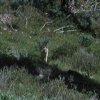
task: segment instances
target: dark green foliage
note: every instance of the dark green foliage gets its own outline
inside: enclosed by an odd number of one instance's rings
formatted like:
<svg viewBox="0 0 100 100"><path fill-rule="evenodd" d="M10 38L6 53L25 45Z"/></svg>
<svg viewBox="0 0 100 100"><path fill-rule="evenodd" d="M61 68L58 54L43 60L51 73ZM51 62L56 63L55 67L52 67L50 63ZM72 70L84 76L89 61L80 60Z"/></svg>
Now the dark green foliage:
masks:
<svg viewBox="0 0 100 100"><path fill-rule="evenodd" d="M15 57L17 59L28 57L28 52L25 50L18 50L14 48L10 48L6 50L7 55L13 57Z"/></svg>
<svg viewBox="0 0 100 100"><path fill-rule="evenodd" d="M61 46L54 50L52 56L53 59L57 59L61 58L62 59L64 57L70 57L77 51L78 47L77 45L68 43L67 42L65 43Z"/></svg>
<svg viewBox="0 0 100 100"><path fill-rule="evenodd" d="M92 25L91 21L90 17L91 18L89 14L81 13L77 13L79 14L72 14L73 20L73 21L77 26L80 30L90 32L92 31L91 26Z"/></svg>
<svg viewBox="0 0 100 100"><path fill-rule="evenodd" d="M81 72L85 72L87 76L90 76L96 73L98 64L100 64L98 62L98 58L97 57L92 54L94 53L89 53L84 50L85 49L81 49L75 53L72 58L72 66L77 69L83 71Z"/></svg>
<svg viewBox="0 0 100 100"><path fill-rule="evenodd" d="M41 37L37 42L37 46L40 50L44 48L46 45L47 47L47 45L49 41L48 37L44 36L45 37Z"/></svg>
<svg viewBox="0 0 100 100"><path fill-rule="evenodd" d="M18 100L16 99L21 100L68 100L66 99L71 100L74 98L76 99L74 100L88 100L89 98L89 96L87 95L83 95L83 94L78 92L75 90L69 90L65 84L64 83L62 79L60 80L55 80L47 83L41 84L40 84L38 79L39 79L38 77L36 78L28 74L26 70L24 69L20 69L15 66L13 66L14 68L7 70L9 69L3 69L3 71L0 71L0 76L1 74L0 80L5 80L7 81L6 84L6 89L2 89L6 91L4 93L1 89L0 94L0 100ZM0 85L1 87L1 84ZM1 81L0 82L1 83Z"/></svg>
<svg viewBox="0 0 100 100"><path fill-rule="evenodd" d="M89 52L93 52L94 55L99 58L100 61L100 44L98 43L93 43L92 45L87 48ZM99 40L96 41L99 42Z"/></svg>
<svg viewBox="0 0 100 100"><path fill-rule="evenodd" d="M82 100L86 99L86 96L82 97L82 95L77 93L76 91L72 90L68 90L66 85L64 84L63 80L55 80L53 81L52 81L49 83L42 85L42 91L41 91L43 96L49 98L51 100L51 99L58 100L73 100L71 99L80 100L81 99Z"/></svg>
<svg viewBox="0 0 100 100"><path fill-rule="evenodd" d="M50 17L57 17L65 15L64 14L61 10L61 3L60 5L61 2L57 0L53 1L52 0L52 5L48 5L47 7L47 11Z"/></svg>
<svg viewBox="0 0 100 100"><path fill-rule="evenodd" d="M21 4L27 3L29 1L27 0L0 0L0 4L6 4L4 3L9 2L11 4L15 4L16 2L16 5Z"/></svg>
<svg viewBox="0 0 100 100"><path fill-rule="evenodd" d="M17 48L13 47L10 47L6 48L6 50L2 52L1 50L0 55L3 55L13 58L17 59L18 60L22 58L26 58L30 56L29 55L27 51L28 50L22 49L18 50ZM3 56L1 56L1 57L2 57Z"/></svg>
<svg viewBox="0 0 100 100"><path fill-rule="evenodd" d="M94 39L91 35L81 34L79 37L79 44L84 47L88 47L89 46L93 43Z"/></svg>

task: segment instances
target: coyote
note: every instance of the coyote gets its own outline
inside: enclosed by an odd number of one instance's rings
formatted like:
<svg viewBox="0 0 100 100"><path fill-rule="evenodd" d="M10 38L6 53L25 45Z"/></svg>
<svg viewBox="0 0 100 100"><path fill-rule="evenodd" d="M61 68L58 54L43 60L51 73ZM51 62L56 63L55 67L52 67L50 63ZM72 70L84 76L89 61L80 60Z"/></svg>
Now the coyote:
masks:
<svg viewBox="0 0 100 100"><path fill-rule="evenodd" d="M48 57L48 48L45 46L41 51L41 59L47 63Z"/></svg>

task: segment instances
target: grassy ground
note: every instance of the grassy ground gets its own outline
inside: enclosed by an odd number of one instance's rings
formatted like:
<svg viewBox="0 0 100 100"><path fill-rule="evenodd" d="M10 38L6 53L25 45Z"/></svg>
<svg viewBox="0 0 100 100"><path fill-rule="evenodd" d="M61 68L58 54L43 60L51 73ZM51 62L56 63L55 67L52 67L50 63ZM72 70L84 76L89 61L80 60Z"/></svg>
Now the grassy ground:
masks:
<svg viewBox="0 0 100 100"><path fill-rule="evenodd" d="M49 55L49 63L52 64L58 64L58 66L62 69L66 70L71 68L73 66L71 65L72 59L73 53L74 53L80 50L81 49L88 51L95 54L100 57L100 42L97 43L96 39L94 38L92 39L94 39L91 45L90 45L86 47L82 47L81 45L84 40L83 41L79 41L83 39L84 38L80 38L81 36L79 35L83 34L87 34L86 33L80 32L78 30L74 32L67 32L68 29L73 29L72 27L63 29L64 33L62 33L62 30L54 32L55 29L58 29L63 26L72 26L75 28L71 22L70 24L70 21L60 17L59 18L51 19L47 17L48 16L41 14L43 13L39 11L35 8L32 8L28 6L29 7L26 7L24 12L23 13L24 15L28 17L31 15L32 17L28 20L28 24L26 28L25 23L26 25L25 19L24 17L20 17L17 21L19 22L17 24L19 28L16 30L18 30L17 32L13 32L5 31L1 29L0 36L0 51L4 53L11 54L17 57L19 57L21 52L24 55L32 55L34 58L34 55L40 56L40 52L38 43L40 42L42 44L46 41L48 41ZM57 55L58 55L57 58L55 57L55 59L52 59L53 56L56 56ZM57 50L58 49L57 54L55 55L55 51ZM45 25L46 22L52 22L50 23ZM86 36L90 38L92 36ZM85 44L88 44L88 42L85 42ZM64 48L61 50L58 48ZM62 58L59 56L63 56ZM29 10L30 12L30 13L28 12ZM46 25L45 26L45 27L42 26ZM61 55L59 54L62 53ZM76 49L77 47L77 51ZM99 67L99 64L98 65ZM99 75L99 72L98 73Z"/></svg>
<svg viewBox="0 0 100 100"><path fill-rule="evenodd" d="M32 17L28 20L28 24L26 28L25 23L25 18L23 17L19 18L18 21L18 27L17 32L11 32L0 29L0 53L2 53L7 54L7 55L16 57L18 60L21 56L21 55L25 56L29 56L30 54L33 58L36 56L40 57L39 42L43 44L46 41L48 41L49 54L48 63L51 64L57 64L60 69L65 70L71 69L82 73L86 75L87 71L91 73L91 77L99 82L100 82L100 77L99 79L100 73L100 61L99 64L100 58L100 42L97 42L95 38L93 38L92 36L93 40L91 43L91 45L87 46L86 47L81 45L82 43L80 40L80 35L83 34L87 34L82 32L79 32L78 28L77 31L73 32L68 32L67 29L68 28L64 29L64 32L60 31L54 32L54 30L67 25L67 26L72 25L69 20L66 20L66 18L58 18L52 19L47 17L47 15L43 15L42 12L39 11L35 8L28 7L26 7L26 9L24 13L23 14L28 17L31 14ZM19 70L17 71L8 72L10 77L10 82L8 77L6 89L2 92L0 94L2 98L6 98L8 99L1 99L4 100L10 100L9 98L14 98L14 100L33 100L68 100L89 100L90 97L86 95L81 94L73 90L68 90L61 80L59 83L58 80L55 80L54 83L52 82L45 84L41 85L33 78L35 77L28 75L25 71L25 74ZM85 63L84 64L84 59L77 59L76 61L76 55L78 52L79 57L83 58L86 57ZM43 25L47 22L52 22L44 26ZM93 57L87 55L89 54L93 54ZM58 87L56 87L55 83L56 81ZM51 92L55 91L55 95ZM16 97L15 95L20 96L22 97ZM96 69L96 73L95 74L94 69ZM10 92L12 95L9 94L9 90ZM42 26L43 27L43 29L41 31ZM69 29L74 29L70 27ZM90 62L95 61L94 63ZM6 72L4 69L4 73ZM82 55L83 53L83 56L79 56ZM8 92L8 94L5 93ZM62 95L59 94L62 93ZM92 66L87 66L90 65ZM42 88L45 87L44 89ZM55 88L57 89L56 91ZM14 95L13 94L14 91Z"/></svg>

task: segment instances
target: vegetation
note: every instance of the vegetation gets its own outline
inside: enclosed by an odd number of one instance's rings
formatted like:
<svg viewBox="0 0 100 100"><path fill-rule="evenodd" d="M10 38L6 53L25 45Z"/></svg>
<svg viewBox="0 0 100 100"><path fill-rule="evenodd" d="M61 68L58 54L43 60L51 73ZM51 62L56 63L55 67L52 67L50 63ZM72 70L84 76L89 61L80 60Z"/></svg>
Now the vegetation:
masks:
<svg viewBox="0 0 100 100"><path fill-rule="evenodd" d="M56 80L43 84L40 82L39 78L35 78L34 76L28 74L26 70L25 69L21 69L15 66L14 66L15 68L14 69L12 65L12 69L11 67L9 70L6 68L4 68L0 73L1 77L0 78L1 82L0 80L0 89L1 87L0 95L0 99L3 100L33 100L31 99L36 100L53 100L51 99L56 100L64 100L68 99L70 100L72 99L77 100L75 99L80 100L80 99L85 100L89 100L89 98L93 98L95 95L92 97L90 95L92 93L89 93L89 95L84 94L78 92L74 90L69 90L65 84L64 84L63 80Z"/></svg>
<svg viewBox="0 0 100 100"><path fill-rule="evenodd" d="M64 2L61 2L58 0L9 0L0 0L0 14L8 13L14 16L14 21L12 17L12 20L11 24L14 30L10 28L7 22L3 23L1 22L2 18L0 18L0 76L0 100L96 100L98 95L93 92L83 92L86 90L80 91L82 92L77 91L77 86L70 90L65 82L64 84L64 79L61 78L53 80L46 81L46 82L42 80L42 76L43 72L46 74L52 71L48 69L48 65L52 65L57 66L60 70L65 71L71 70L80 73L80 74L96 81L100 83L100 53L100 12L99 14L100 6L100 2L97 0L83 0L78 0L74 2L67 0L61 0ZM38 61L38 60L44 63L41 57L41 49L47 45L49 52L48 63L43 65ZM39 72L41 73L35 75L31 75L26 69L34 67L40 66ZM47 71L41 70L43 66L46 70ZM30 62L33 65L29 65ZM37 62L34 62L34 58L35 60Z"/></svg>

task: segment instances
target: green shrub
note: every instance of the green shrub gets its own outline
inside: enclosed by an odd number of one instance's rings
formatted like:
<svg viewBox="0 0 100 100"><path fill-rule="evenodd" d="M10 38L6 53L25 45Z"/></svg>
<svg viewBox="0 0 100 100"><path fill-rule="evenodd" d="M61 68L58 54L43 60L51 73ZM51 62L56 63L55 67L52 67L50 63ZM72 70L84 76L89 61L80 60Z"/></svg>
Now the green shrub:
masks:
<svg viewBox="0 0 100 100"><path fill-rule="evenodd" d="M99 57L100 59L100 43L93 43L92 45L88 47L88 51L91 52L95 53L93 54Z"/></svg>
<svg viewBox="0 0 100 100"><path fill-rule="evenodd" d="M8 92L7 93L5 92L0 91L0 100L38 100L37 96L32 95L34 96L30 97L29 97L22 95L24 96L17 96Z"/></svg>
<svg viewBox="0 0 100 100"><path fill-rule="evenodd" d="M64 44L53 51L52 58L55 59L61 58L62 59L64 57L71 57L77 50L78 46L74 44L71 44L66 42L65 44L64 42Z"/></svg>
<svg viewBox="0 0 100 100"><path fill-rule="evenodd" d="M72 64L73 68L75 68L79 70L80 71L81 69L81 71L86 73L87 76L91 76L92 74L96 73L98 64L98 60L96 56L93 55L93 53L89 53L84 50L85 49L81 49L75 53L72 58Z"/></svg>
<svg viewBox="0 0 100 100"><path fill-rule="evenodd" d="M79 41L80 45L86 47L90 46L93 42L94 38L90 35L82 34L79 36Z"/></svg>
<svg viewBox="0 0 100 100"><path fill-rule="evenodd" d="M64 13L62 13L59 3L57 5L57 2L54 2L53 6L49 6L48 9L48 11L51 17L58 17L64 15Z"/></svg>
<svg viewBox="0 0 100 100"><path fill-rule="evenodd" d="M83 31L87 31L87 32L91 31L91 19L89 14L84 12L78 12L80 13L76 13L73 20L74 22L77 26L77 27Z"/></svg>
<svg viewBox="0 0 100 100"><path fill-rule="evenodd" d="M68 100L89 100L89 98L86 95L83 95L81 93L78 93L74 91L70 91L70 93L67 93L71 95L65 96L65 97L62 97L62 96L50 97L49 99L47 96L45 97L44 95L43 98L38 98L37 96L34 95L30 97L29 96L25 96L23 95L23 96L16 96L16 95L9 93L8 92L6 93L6 92L2 92L2 91L0 91L0 100L67 100L68 99ZM91 99L94 98L93 100L97 98L93 97ZM60 94L60 95L62 95ZM60 90L59 90L60 91ZM71 92L72 92L72 93ZM66 94L66 93L65 93Z"/></svg>
<svg viewBox="0 0 100 100"><path fill-rule="evenodd" d="M28 53L27 50L23 49L19 49L18 51L18 49L14 47L9 47L11 48L7 48L6 51L7 56L10 56L16 58L18 61L21 57L22 58L28 57Z"/></svg>
<svg viewBox="0 0 100 100"><path fill-rule="evenodd" d="M77 92L74 90L69 90L65 84L64 84L63 80L56 80L52 81L49 83L42 85L42 89L41 94L42 92L42 96L44 99L45 97L50 99L48 100L87 100L87 99L86 95L82 95L82 94Z"/></svg>
<svg viewBox="0 0 100 100"><path fill-rule="evenodd" d="M44 37L46 36L42 37L37 41L37 46L40 50L46 46L47 46L47 45L49 41L48 37Z"/></svg>
<svg viewBox="0 0 100 100"><path fill-rule="evenodd" d="M37 77L34 77L28 74L26 70L24 68L20 68L22 69L15 67L17 66L11 66L14 67L8 70L9 69L2 69L4 70L0 72L0 77L1 75L0 79L1 81L1 77L3 81L4 79L8 80L6 82L6 89L1 90L0 93L0 100L89 100L89 96L78 92L77 91L72 89L68 89L64 82L63 83L63 79L55 80L51 81L47 83L42 83L40 84L38 79L35 78ZM2 92L3 91L5 92Z"/></svg>
<svg viewBox="0 0 100 100"><path fill-rule="evenodd" d="M0 71L0 77L1 75L0 80L0 89L3 90L10 92L18 96L20 96L25 95L26 97L30 96L32 97L34 95L39 96L39 82L37 82L36 78L28 74L27 70L24 69L26 68L19 68L16 66L11 66L11 67L10 69L6 68L4 68L4 69Z"/></svg>

